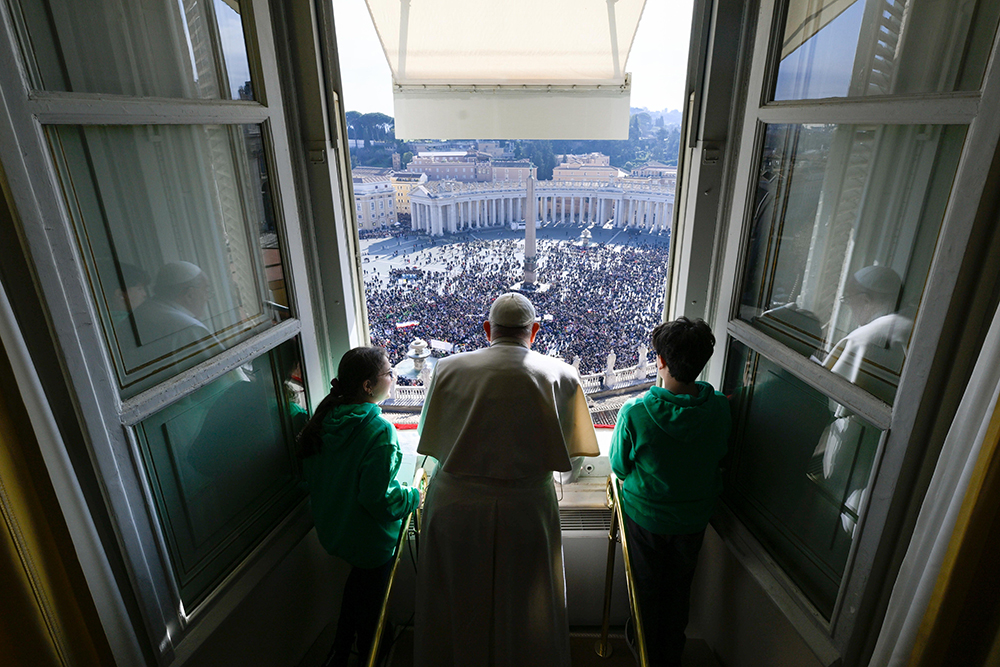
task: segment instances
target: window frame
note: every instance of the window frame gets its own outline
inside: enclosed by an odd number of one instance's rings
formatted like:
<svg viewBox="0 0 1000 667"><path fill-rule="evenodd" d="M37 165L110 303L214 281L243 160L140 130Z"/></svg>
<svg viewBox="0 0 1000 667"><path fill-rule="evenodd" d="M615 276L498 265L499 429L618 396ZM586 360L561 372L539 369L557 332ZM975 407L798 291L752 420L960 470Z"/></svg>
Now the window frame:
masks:
<svg viewBox="0 0 1000 667"><path fill-rule="evenodd" d="M880 579L889 573L889 559L899 537L898 528L906 503L896 496L897 488L907 488L914 464L923 455L926 435L913 432L918 410L935 390L928 382L986 178L1000 135L1000 119L979 109L995 109L1000 101L1000 30L993 37L993 46L979 91L968 92L774 102L768 100L779 63L777 52L784 27L784 0L761 0L754 20L748 21L752 44L743 61L749 63L747 102L734 112L733 130L739 132L739 144L732 147L732 181L727 191L729 210L719 234L722 261L716 263L714 317L710 320L720 342L709 369L708 380L721 387L731 336L820 392L854 410L878 428L887 429L880 442L870 478L869 492L830 621L824 619L727 506L717 526L727 539L744 546L747 568L754 574L822 661L829 664L838 658L858 655L870 627L881 590ZM894 405L889 405L757 331L737 317L744 270L763 129L770 123L805 123L966 125L968 130L937 241Z"/></svg>
<svg viewBox="0 0 1000 667"><path fill-rule="evenodd" d="M310 95L321 108L325 99L340 99L334 73L318 69L319 86L291 88L292 59L318 59L317 52L291 53L276 34L292 30L280 15L284 0L245 0L241 15L256 101L146 98L34 90L22 55L11 5L0 1L0 63L0 103L5 112L0 118L0 174L16 208L20 233L73 404L57 408L73 414L98 486L97 493L84 493L75 479L51 471L59 502L68 516L91 513L107 517L113 534L109 539L90 523L74 537L84 571L117 661L126 664L183 662L312 527L306 500L300 501L194 609L183 609L133 427L143 419L245 362L297 337L309 396L318 403L332 375L331 349L360 344L367 335L356 228L348 174L345 182L343 112L337 106L319 121L326 136L318 145L298 145L301 102L294 97ZM65 206L45 131L47 125L233 125L252 123L262 125L273 186L272 196L288 290L297 315L136 396L122 400L70 216ZM311 215L321 208L330 211L334 254L325 253L324 269L336 264L334 273L321 274L319 257L331 230L316 231ZM312 18L307 28L324 36L333 34L332 15L311 16L309 8L286 8ZM328 188L317 191L304 184L310 167L323 169ZM64 458L66 453L55 448L50 455Z"/></svg>

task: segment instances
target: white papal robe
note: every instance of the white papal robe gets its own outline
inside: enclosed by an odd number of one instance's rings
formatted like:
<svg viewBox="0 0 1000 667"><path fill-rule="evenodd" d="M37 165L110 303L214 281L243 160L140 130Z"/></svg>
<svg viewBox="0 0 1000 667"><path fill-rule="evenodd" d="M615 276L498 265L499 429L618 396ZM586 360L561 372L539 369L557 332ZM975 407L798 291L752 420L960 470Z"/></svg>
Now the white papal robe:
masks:
<svg viewBox="0 0 1000 667"><path fill-rule="evenodd" d="M421 418L419 453L435 457L440 465L428 492L418 561L414 664L420 667L436 665L475 666L528 664L569 665L569 641L558 508L551 472L571 470L570 457L599 455L592 422L576 370L559 360L533 352L516 339L499 338L488 348L447 358L438 362Z"/></svg>

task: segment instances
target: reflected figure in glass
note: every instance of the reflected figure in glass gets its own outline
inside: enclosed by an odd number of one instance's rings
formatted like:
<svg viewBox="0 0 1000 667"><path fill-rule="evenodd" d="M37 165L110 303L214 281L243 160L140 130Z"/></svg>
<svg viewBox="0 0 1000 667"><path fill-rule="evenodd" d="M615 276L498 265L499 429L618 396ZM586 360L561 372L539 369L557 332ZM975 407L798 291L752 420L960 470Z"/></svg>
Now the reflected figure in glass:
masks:
<svg viewBox="0 0 1000 667"><path fill-rule="evenodd" d="M177 261L166 264L159 270L154 286L154 297L144 302L135 312L135 319L139 345L147 349L146 356L158 358L183 350L203 361L222 350L222 346L204 323L208 313L209 301L214 292L201 268L191 262Z"/></svg>
<svg viewBox="0 0 1000 667"><path fill-rule="evenodd" d="M906 348L912 328L912 320L895 311L903 283L894 269L883 266L868 266L854 273L848 281L841 300L850 310L854 329L837 343L829 353L823 363L825 367L857 384L882 400L891 402L895 393L896 377L905 360Z"/></svg>

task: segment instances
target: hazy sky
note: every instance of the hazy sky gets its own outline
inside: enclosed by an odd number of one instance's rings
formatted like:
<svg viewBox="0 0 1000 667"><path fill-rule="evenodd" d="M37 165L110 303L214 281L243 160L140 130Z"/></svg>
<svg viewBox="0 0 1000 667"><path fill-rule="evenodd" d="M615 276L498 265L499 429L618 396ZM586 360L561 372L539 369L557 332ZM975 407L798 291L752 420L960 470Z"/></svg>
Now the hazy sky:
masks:
<svg viewBox="0 0 1000 667"><path fill-rule="evenodd" d="M631 107L645 107L650 110L681 109L685 79L693 0L647 0L626 68L632 75ZM393 116L393 107L390 71L373 26L364 0L332 0L337 31L338 48L341 58L345 108L366 113L378 111Z"/></svg>

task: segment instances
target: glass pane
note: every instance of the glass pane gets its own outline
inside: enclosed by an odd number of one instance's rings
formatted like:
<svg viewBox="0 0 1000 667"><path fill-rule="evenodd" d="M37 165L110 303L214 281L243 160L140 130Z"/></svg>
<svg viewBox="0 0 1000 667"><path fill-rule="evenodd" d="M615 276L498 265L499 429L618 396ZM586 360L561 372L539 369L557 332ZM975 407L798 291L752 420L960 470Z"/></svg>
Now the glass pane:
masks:
<svg viewBox="0 0 1000 667"><path fill-rule="evenodd" d="M885 401L893 402L915 317L965 137L965 126L870 126L816 125L771 125L766 128L749 242L739 317Z"/></svg>
<svg viewBox="0 0 1000 667"><path fill-rule="evenodd" d="M268 169L260 126L63 126L47 128L68 210L74 222L123 396L131 396L210 357L289 316L290 311L270 191Z"/></svg>
<svg viewBox="0 0 1000 667"><path fill-rule="evenodd" d="M22 48L35 88L51 91L114 94L126 96L219 99L253 99L246 44L243 29L240 0L214 0L203 2L188 0L154 0L143 2L80 2L72 0L11 0Z"/></svg>
<svg viewBox="0 0 1000 667"><path fill-rule="evenodd" d="M830 618L861 512L864 507L869 477L882 432L761 356L734 342L727 366L725 393L736 398L739 414L735 426L737 433L725 493L730 505L778 563L823 615Z"/></svg>
<svg viewBox="0 0 1000 667"><path fill-rule="evenodd" d="M980 87L1000 12L1000 4L983 0L960 5L934 0L789 0L774 99L781 100L945 92L975 90Z"/></svg>
<svg viewBox="0 0 1000 667"><path fill-rule="evenodd" d="M295 433L303 426L307 415L299 401L303 400L297 340L288 342L275 350L222 377L142 422L137 430L159 516L184 604L190 609L302 498L293 446Z"/></svg>

